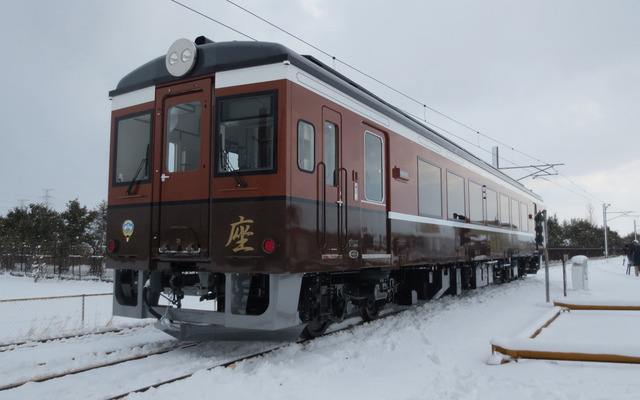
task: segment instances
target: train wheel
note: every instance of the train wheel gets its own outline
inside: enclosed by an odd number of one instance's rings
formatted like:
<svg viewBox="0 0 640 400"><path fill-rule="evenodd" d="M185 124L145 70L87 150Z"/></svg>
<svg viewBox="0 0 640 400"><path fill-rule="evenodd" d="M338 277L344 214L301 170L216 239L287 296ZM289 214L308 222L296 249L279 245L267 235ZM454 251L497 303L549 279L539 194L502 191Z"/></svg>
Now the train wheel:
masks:
<svg viewBox="0 0 640 400"><path fill-rule="evenodd" d="M360 305L360 309L361 315L364 321L367 322L371 321L375 319L379 316L379 308L375 301L371 300L367 300Z"/></svg>
<svg viewBox="0 0 640 400"><path fill-rule="evenodd" d="M302 334L303 337L307 339L312 339L323 335L326 330L330 324L330 321L326 320L323 321L315 320L307 324Z"/></svg>

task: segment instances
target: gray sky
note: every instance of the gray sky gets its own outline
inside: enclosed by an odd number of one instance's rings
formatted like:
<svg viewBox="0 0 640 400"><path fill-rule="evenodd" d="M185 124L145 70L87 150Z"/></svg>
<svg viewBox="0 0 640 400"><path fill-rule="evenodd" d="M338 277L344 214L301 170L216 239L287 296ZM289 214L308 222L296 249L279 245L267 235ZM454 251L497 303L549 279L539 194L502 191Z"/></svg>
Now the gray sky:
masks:
<svg viewBox="0 0 640 400"><path fill-rule="evenodd" d="M609 203L609 226L623 235L633 231L633 218L619 217L621 211L640 211L640 0L397 0L235 0L233 1L337 58L336 69L386 99L440 128L441 132L490 163L490 149L499 144L502 166L560 163L560 175L541 179L524 178L523 183L544 197L549 212L562 219L585 218L591 203L596 224L602 225L602 203ZM0 215L24 202L44 202L45 189L51 189L51 204L61 211L74 197L91 208L106 198L110 112L108 93L126 73L155 57L163 55L176 38L204 35L215 41L248 39L169 0L49 1L22 0L2 5L0 24L5 49L0 66L2 81L0 116L3 143L0 147ZM225 0L180 0L185 4L258 40L279 42L300 53L313 55L332 66L331 58L248 14ZM356 68L421 102L415 103L355 72L345 64ZM515 170L508 173L518 179L532 171ZM467 126L454 122L426 108L424 104Z"/></svg>

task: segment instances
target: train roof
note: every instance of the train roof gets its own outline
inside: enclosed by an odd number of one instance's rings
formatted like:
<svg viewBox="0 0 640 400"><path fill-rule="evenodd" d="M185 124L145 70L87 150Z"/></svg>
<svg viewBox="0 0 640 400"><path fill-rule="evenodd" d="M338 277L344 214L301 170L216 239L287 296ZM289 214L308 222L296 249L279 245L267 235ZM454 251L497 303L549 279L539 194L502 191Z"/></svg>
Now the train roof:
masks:
<svg viewBox="0 0 640 400"><path fill-rule="evenodd" d="M507 181L541 201L542 198L514 179L503 173L400 109L390 104L353 81L311 56L303 56L278 43L249 41L213 42L203 37L198 37L195 42L198 53L195 64L187 76L176 78L167 69L164 55L154 59L134 70L121 79L116 88L108 93L111 97L141 89L170 82L187 77L195 77L242 68L262 66L286 61L351 97L418 133L433 142L503 180Z"/></svg>

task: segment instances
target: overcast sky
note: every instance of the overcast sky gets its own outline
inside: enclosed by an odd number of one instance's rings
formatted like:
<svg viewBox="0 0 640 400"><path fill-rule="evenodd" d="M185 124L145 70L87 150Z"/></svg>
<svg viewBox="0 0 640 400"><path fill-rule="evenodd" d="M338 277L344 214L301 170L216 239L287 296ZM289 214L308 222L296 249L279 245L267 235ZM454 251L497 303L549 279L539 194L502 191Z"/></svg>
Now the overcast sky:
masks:
<svg viewBox="0 0 640 400"><path fill-rule="evenodd" d="M255 39L281 43L302 54L311 54L330 65L335 64L324 52L336 57L336 69L384 98L438 127L446 135L489 163L491 147L500 146L501 166L559 163L557 176L520 181L543 197L550 214L555 214L561 219L586 218L591 204L596 225L602 225L602 203L608 203L609 226L623 235L633 232L634 217L621 217L623 210L640 214L640 0L414 0L233 0L238 4L318 48L321 52L270 26L225 0L180 0L184 4ZM2 81L0 116L3 143L0 147L0 215L23 203L44 202L47 188L50 204L62 211L69 200L75 199L92 208L106 198L111 104L107 94L127 72L164 53L177 38L204 35L216 41L249 39L169 0L49 1L20 0L4 4L0 16L0 31L5 39L0 66ZM416 103L355 72L352 66L420 102ZM508 170L515 179L531 174L532 170Z"/></svg>

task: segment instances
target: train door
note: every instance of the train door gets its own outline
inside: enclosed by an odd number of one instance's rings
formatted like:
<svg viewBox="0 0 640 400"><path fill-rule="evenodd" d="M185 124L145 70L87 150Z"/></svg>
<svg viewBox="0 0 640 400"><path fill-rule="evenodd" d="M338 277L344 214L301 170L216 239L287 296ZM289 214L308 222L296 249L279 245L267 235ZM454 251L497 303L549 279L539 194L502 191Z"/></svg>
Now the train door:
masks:
<svg viewBox="0 0 640 400"><path fill-rule="evenodd" d="M361 200L363 204L361 230L362 228L362 250L363 266L382 266L390 264L391 258L389 240L390 240L387 214L389 195L387 185L387 151L388 141L385 133L371 126L363 124L361 139L363 143L363 187Z"/></svg>
<svg viewBox="0 0 640 400"><path fill-rule="evenodd" d="M158 153L154 160L159 160L154 167L154 205L154 245L152 251L155 256L208 257L209 229L210 166L210 141L212 85L209 79L157 89L156 98L156 128L154 149Z"/></svg>
<svg viewBox="0 0 640 400"><path fill-rule="evenodd" d="M337 112L328 108L324 107L322 113L323 126L322 143L322 168L318 168L322 184L323 198L321 202L322 208L320 213L322 226L319 230L321 237L320 243L324 259L343 259L347 255L353 265L359 258L359 209L353 206L349 207L350 199L349 173L345 165L345 142L342 130L342 116Z"/></svg>
<svg viewBox="0 0 640 400"><path fill-rule="evenodd" d="M340 114L324 106L323 111L323 127L322 142L324 173L322 177L324 197L322 203L323 213L321 235L321 244L324 258L332 258L341 255L346 246L347 218L347 208L345 202L345 189L347 174L342 164L342 122ZM321 168L318 173L323 173Z"/></svg>

